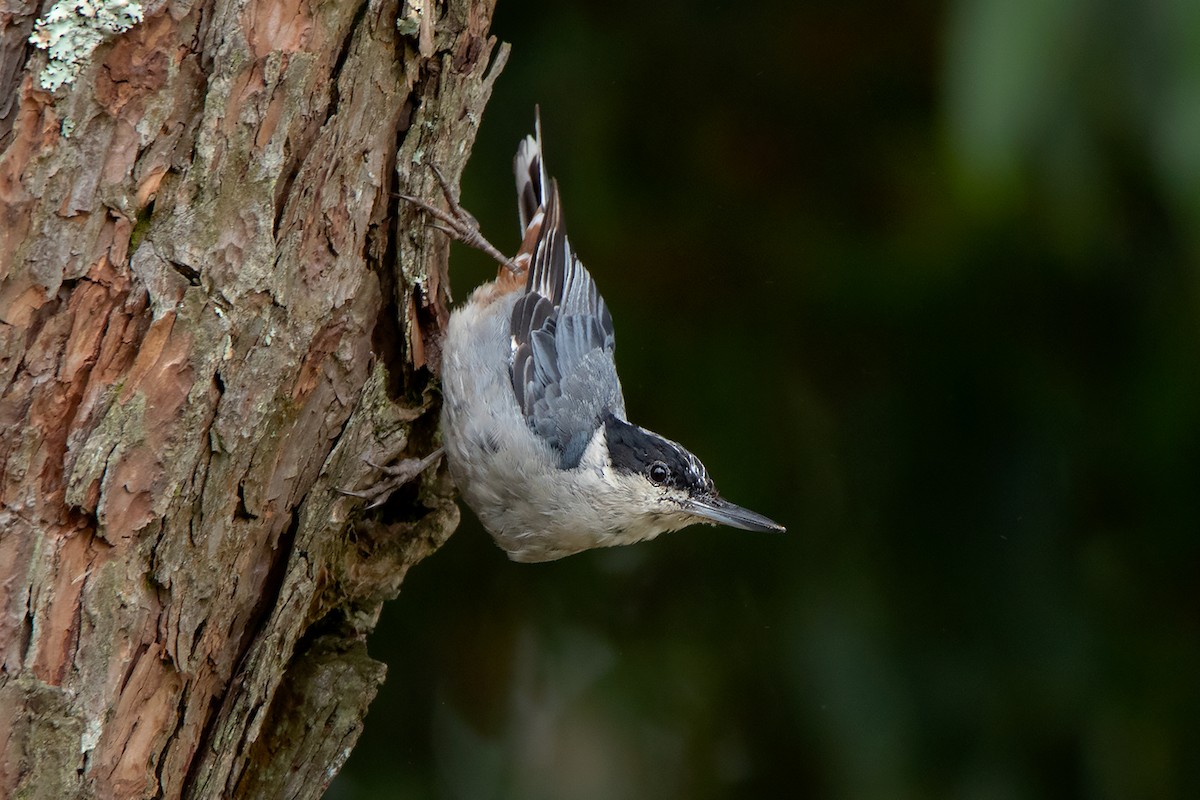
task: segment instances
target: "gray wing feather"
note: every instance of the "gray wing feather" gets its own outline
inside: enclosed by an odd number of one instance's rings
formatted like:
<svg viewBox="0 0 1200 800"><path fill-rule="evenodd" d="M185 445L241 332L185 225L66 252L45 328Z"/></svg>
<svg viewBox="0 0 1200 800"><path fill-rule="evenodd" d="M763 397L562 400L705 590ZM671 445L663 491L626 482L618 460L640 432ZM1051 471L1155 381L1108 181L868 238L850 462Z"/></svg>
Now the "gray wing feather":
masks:
<svg viewBox="0 0 1200 800"><path fill-rule="evenodd" d="M516 400L532 430L549 441L559 453L563 469L577 466L590 439L607 413L625 419L624 401L613 358L615 339L611 315L590 274L571 250L561 212L556 183L545 181L540 148L540 124L537 140L530 136L523 142L515 162L522 223L528 223L540 209L545 214L532 257L525 293L514 305L511 321L513 344L512 378Z"/></svg>

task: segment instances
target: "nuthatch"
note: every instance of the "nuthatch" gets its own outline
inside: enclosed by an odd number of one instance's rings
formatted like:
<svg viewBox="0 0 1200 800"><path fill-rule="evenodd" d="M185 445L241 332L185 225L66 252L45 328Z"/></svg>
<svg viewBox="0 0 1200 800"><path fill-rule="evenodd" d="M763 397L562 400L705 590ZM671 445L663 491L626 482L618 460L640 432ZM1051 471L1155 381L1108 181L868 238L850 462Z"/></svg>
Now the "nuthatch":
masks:
<svg viewBox="0 0 1200 800"><path fill-rule="evenodd" d="M517 256L509 260L483 238L474 219L464 211L439 171L435 171L449 205L449 212L406 196L444 224L439 229L494 256L502 265L497 280L479 287L451 316L444 345L442 367L444 449L450 471L468 505L514 562L545 562L593 548L629 544L695 523L722 524L753 531L784 531L781 525L719 497L701 461L679 444L629 422L614 360L614 330L611 316L593 280L572 249L567 236L556 182L546 176L539 119L535 131L520 144L514 161L522 240Z"/></svg>

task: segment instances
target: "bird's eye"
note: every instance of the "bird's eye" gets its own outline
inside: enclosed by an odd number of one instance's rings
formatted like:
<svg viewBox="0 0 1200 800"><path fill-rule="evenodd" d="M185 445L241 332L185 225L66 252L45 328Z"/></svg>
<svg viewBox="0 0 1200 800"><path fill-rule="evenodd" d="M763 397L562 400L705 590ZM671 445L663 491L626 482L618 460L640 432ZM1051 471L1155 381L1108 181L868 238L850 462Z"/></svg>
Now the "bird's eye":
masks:
<svg viewBox="0 0 1200 800"><path fill-rule="evenodd" d="M647 474L650 480L657 485L661 485L667 482L670 477L670 471L664 463L660 462L656 462L650 466Z"/></svg>

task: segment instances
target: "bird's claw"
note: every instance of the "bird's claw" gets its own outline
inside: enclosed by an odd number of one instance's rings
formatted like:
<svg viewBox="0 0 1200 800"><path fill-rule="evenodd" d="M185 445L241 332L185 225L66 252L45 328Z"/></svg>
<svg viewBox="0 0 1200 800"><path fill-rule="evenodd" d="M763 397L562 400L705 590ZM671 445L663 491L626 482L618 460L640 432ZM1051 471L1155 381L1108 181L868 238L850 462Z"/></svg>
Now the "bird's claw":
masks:
<svg viewBox="0 0 1200 800"><path fill-rule="evenodd" d="M483 251L514 273L520 274L522 270L509 258L503 254L482 236L478 222L471 214L462 207L454 189L441 170L431 163L430 167L439 185L449 210L443 210L423 200L407 194L397 194L399 198L411 203L432 216L445 225L428 223L428 226L444 233L451 238Z"/></svg>
<svg viewBox="0 0 1200 800"><path fill-rule="evenodd" d="M339 490L341 494L369 501L366 508L373 509L383 505L394 492L418 476L440 459L444 452L442 448L438 448L426 456L419 459L412 458L401 460L392 464L379 464L364 455L363 461L369 466L383 473L385 477L363 490Z"/></svg>

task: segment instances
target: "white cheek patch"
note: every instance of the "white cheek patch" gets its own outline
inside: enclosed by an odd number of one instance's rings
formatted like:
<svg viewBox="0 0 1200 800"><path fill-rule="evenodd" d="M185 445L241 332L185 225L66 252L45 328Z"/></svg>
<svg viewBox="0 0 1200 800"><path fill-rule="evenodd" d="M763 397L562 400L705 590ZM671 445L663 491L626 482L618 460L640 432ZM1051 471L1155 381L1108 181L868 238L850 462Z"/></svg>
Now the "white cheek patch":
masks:
<svg viewBox="0 0 1200 800"><path fill-rule="evenodd" d="M604 426L599 426L588 443L577 468L583 470L593 472L608 483L613 483L615 478L608 455L605 430Z"/></svg>

